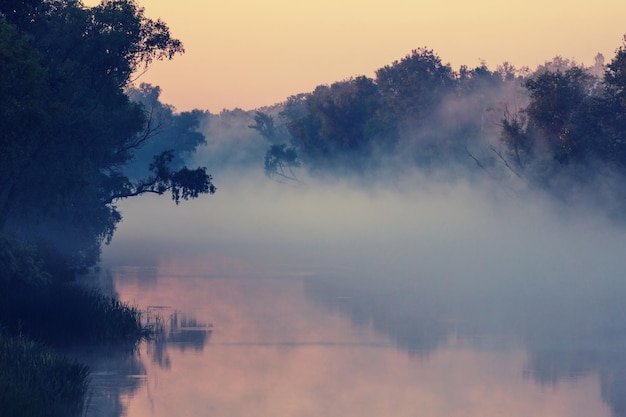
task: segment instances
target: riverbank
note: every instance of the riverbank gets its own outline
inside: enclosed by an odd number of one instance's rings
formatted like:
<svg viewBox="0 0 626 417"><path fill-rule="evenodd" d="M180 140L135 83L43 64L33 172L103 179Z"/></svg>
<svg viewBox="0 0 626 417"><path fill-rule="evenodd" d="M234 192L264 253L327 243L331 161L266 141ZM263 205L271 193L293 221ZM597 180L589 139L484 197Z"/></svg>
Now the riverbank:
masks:
<svg viewBox="0 0 626 417"><path fill-rule="evenodd" d="M0 331L0 415L6 416L33 417L48 416L52 417L79 416L82 412L89 384L89 371L87 367L70 358L53 353L48 347L22 336L9 336L4 331Z"/></svg>
<svg viewBox="0 0 626 417"><path fill-rule="evenodd" d="M141 313L138 309L102 293L97 289L84 287L67 276L54 275L46 270L45 263L31 246L0 236L0 415L16 417L64 417L81 415L85 407L89 381L89 368L71 358L55 353L55 348L84 344L122 343L135 345L151 334L151 330L142 323Z"/></svg>

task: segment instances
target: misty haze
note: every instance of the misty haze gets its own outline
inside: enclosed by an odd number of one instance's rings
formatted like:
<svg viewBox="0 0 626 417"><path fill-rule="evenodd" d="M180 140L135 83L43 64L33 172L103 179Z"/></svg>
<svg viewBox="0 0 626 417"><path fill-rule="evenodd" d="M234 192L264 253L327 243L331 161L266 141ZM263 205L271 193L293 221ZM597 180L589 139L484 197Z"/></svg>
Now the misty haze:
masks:
<svg viewBox="0 0 626 417"><path fill-rule="evenodd" d="M597 52L590 66L558 55L531 69L506 62L454 68L433 50L422 46L366 75L356 75L292 95L260 108L180 111L164 100L161 86L141 80L148 67L186 52L164 21L151 18L135 0L105 0L93 6L70 0L36 0L0 3L0 403L0 416L26 417L295 416L477 416L626 417L626 191L626 35L611 57Z"/></svg>
<svg viewBox="0 0 626 417"><path fill-rule="evenodd" d="M174 206L156 198L128 201L121 205L125 217L112 244L104 250L103 261L113 272L120 296L143 307L163 304L214 326L201 358L187 359L171 347L171 371L148 369L145 384L192 415L198 415L207 407L218 413L272 415L299 411L320 414L339 415L357 412L366 415L484 415L487 409L511 415L622 415L624 379L624 267L625 232L591 207L564 205L538 193L503 186L488 180L440 180L415 173L400 180L382 179L376 184L353 181L303 179L295 185L268 181L257 171L224 173L218 198ZM151 372L166 379L169 372L209 386L202 399L151 379ZM229 396L258 396L259 400L237 400ZM148 399L137 399L137 415L144 413L141 403ZM185 384L173 377L171 384Z"/></svg>

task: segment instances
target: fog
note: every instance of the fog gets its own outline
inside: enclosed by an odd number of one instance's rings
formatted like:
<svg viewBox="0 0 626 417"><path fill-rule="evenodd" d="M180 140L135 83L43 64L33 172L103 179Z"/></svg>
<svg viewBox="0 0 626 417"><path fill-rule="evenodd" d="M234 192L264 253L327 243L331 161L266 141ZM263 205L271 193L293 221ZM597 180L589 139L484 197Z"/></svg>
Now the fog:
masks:
<svg viewBox="0 0 626 417"><path fill-rule="evenodd" d="M341 284L357 284L375 293L429 290L452 310L462 304L498 305L517 298L549 297L552 304L564 299L584 307L587 302L604 303L603 298L623 293L626 288L622 278L626 248L626 232L588 206L567 206L538 193L485 180L434 181L416 174L399 181L374 184L352 184L346 180L327 181L311 179L288 185L272 181L255 172L246 175L240 172L217 177L218 194L177 205L164 198L127 199L121 206L124 219L111 245L104 250L104 258L119 261L144 255L147 263L169 258L200 258L227 266L236 263L239 271L252 277L273 274L320 277ZM233 272L225 270L216 273L228 274Z"/></svg>
<svg viewBox="0 0 626 417"><path fill-rule="evenodd" d="M264 177L261 172L250 170L219 174L215 179L219 191L213 196L177 205L164 198L129 199L120 206L124 218L110 246L104 248L104 264L112 265L168 266L171 274L202 271L204 278L224 278L304 280L306 292L312 300L349 317L356 326L368 326L394 340L398 347L412 355L426 356L449 343L451 337L477 347L504 349L521 344L529 353L524 372L540 384L554 384L563 379L592 372L600 376L602 396L617 416L626 405L619 394L626 385L623 348L626 312L623 301L626 287L623 277L626 248L626 231L589 204L567 205L521 184L491 181L488 177L451 180L449 175L425 175L418 172L395 179L375 182L305 178L295 184L282 184Z"/></svg>

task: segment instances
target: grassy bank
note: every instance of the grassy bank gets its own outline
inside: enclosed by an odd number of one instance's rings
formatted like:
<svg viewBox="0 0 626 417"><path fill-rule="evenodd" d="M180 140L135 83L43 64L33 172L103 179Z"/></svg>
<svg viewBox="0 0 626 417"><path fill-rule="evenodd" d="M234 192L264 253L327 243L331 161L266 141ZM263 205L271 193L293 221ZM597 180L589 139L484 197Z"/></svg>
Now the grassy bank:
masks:
<svg viewBox="0 0 626 417"><path fill-rule="evenodd" d="M141 311L114 298L103 295L98 290L85 288L77 284L51 284L40 288L29 288L6 291L0 298L0 321L11 334L25 334L32 338L54 345L64 345L78 343L89 343L127 341L138 341L149 334L148 329L141 324Z"/></svg>
<svg viewBox="0 0 626 417"><path fill-rule="evenodd" d="M36 249L5 237L0 237L0 416L25 417L51 417L80 415L84 405L88 387L89 369L74 360L57 354L49 347L99 343L122 343L134 345L150 334L150 330L142 324L139 310L111 297L103 295L100 291L79 285L67 276L54 275L47 271L45 261L38 256Z"/></svg>
<svg viewBox="0 0 626 417"><path fill-rule="evenodd" d="M82 365L71 359L53 353L43 346L21 336L15 337L8 336L4 331L0 331L0 416L39 417L45 416L54 417L78 416L82 411L85 397L88 387L88 376L89 372L86 366Z"/></svg>

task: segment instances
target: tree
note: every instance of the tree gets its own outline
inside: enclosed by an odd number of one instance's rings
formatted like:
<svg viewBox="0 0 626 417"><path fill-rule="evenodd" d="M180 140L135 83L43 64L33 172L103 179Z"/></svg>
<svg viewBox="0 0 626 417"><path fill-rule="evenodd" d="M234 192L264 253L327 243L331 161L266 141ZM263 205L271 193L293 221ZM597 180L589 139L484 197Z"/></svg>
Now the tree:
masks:
<svg viewBox="0 0 626 417"><path fill-rule="evenodd" d="M250 128L258 131L262 136L271 141L275 140L276 131L273 117L261 111L257 111L254 116L255 124L247 126Z"/></svg>
<svg viewBox="0 0 626 417"><path fill-rule="evenodd" d="M370 156L375 143L380 150L385 149L385 140L390 141L394 138L393 130L379 117L382 103L377 86L372 79L362 76L335 83L329 86L323 85L318 87L304 99L304 112L296 111L287 124L288 128L300 155L310 166L318 168L334 166L340 163L358 170L363 158Z"/></svg>
<svg viewBox="0 0 626 417"><path fill-rule="evenodd" d="M117 199L148 192L164 193L170 190L177 201L216 191L205 168L173 170L164 165L173 161L172 155L164 154L154 162L152 173L145 179L132 182L123 174L123 168L133 157L135 151L150 138L150 120L143 105L130 100L126 93L132 76L155 60L168 59L184 51L180 41L171 37L167 26L161 21L147 18L134 0L105 0L97 7L85 8L79 0L8 0L0 3L0 54L3 70L0 77L0 124L8 134L2 135L0 157L5 164L0 168L0 232L25 239L53 241L56 248L76 266L88 265L95 261L101 243L109 240L121 217L115 204Z"/></svg>
<svg viewBox="0 0 626 417"><path fill-rule="evenodd" d="M201 123L208 117L208 111L196 110L178 113L173 106L161 103L160 98L161 91L160 87L142 83L137 87L127 88L127 94L132 101L143 105L147 121L144 136L147 136L145 141L133 151L133 159L126 164L122 172L133 180L140 179L148 173L148 167L153 161L154 157L166 152L171 152L170 169L180 169L184 167L189 156L200 146L206 144L206 138L200 130Z"/></svg>
<svg viewBox="0 0 626 417"><path fill-rule="evenodd" d="M534 141L527 131L528 123L528 118L524 112L518 112L512 113L507 109L504 114L501 125L501 139L508 151L506 157L501 154L497 149L492 147L492 149L505 164L508 168L518 175L525 170L527 165L532 157ZM513 161L514 168L509 165L509 160Z"/></svg>
<svg viewBox="0 0 626 417"><path fill-rule="evenodd" d="M49 123L49 115L53 108L45 100L49 95L49 89L45 82L46 71L42 65L42 56L30 45L26 36L22 34L0 14L0 86L0 162L0 231L6 223L7 216L11 206L11 202L20 191L15 180L30 162L38 150L38 139L45 134L45 125Z"/></svg>
<svg viewBox="0 0 626 417"><path fill-rule="evenodd" d="M424 48L419 48L400 60L376 70L376 84L385 102L385 108L390 119L394 119L401 123L409 123L413 126L421 122L437 109L442 99L449 93L456 83L455 74L449 64L443 64L440 58L431 50Z"/></svg>
<svg viewBox="0 0 626 417"><path fill-rule="evenodd" d="M589 113L587 108L591 95L594 82L593 77L580 67L573 67L564 72L558 71L554 72L546 71L527 81L525 85L529 92L531 100L525 111L529 119L529 129L538 128L548 150L558 162L565 163L572 159L581 160L588 156L593 144L589 142L590 138L584 127L589 127L590 120L586 120L587 123L580 123L583 117Z"/></svg>
<svg viewBox="0 0 626 417"><path fill-rule="evenodd" d="M132 183L127 177L120 175L110 176L108 186L109 194L104 196L103 204L111 204L117 200L136 196L147 193L151 193L161 195L169 191L175 203L179 204L181 199L186 200L197 197L204 193L215 194L216 188L212 183L212 177L206 173L206 167L191 170L185 167L175 171L171 169L171 164L175 154L171 151L165 151L155 157L149 168L153 175Z"/></svg>
<svg viewBox="0 0 626 417"><path fill-rule="evenodd" d="M505 117L502 122L502 142L506 149L506 154L498 154L504 162L523 172L528 167L533 168L526 171L526 177L543 186L549 186L553 178L566 172L567 180L575 184L587 182L595 176L588 168L591 163L598 164L609 170L625 170L626 163L626 100L624 100L626 50L622 47L616 51L616 56L606 68L602 83L594 74L603 57L597 57L596 67L589 69L580 68L568 60L558 59L539 68L535 74L524 83L530 97L528 106L511 117ZM553 184L564 184L568 181L558 181ZM565 166L571 167L565 172Z"/></svg>
<svg viewBox="0 0 626 417"><path fill-rule="evenodd" d="M278 177L282 179L296 181L297 179L293 169L301 166L298 156L297 151L295 147L289 147L284 143L279 144L272 144L266 153L264 167L265 175L270 178ZM257 131L265 138L272 143L275 143L280 135L279 130L274 122L274 117L264 112L256 111L254 118L255 123L247 127Z"/></svg>
<svg viewBox="0 0 626 417"><path fill-rule="evenodd" d="M624 35L624 44L616 50L616 54L614 58L607 66L604 75L604 82L608 93L617 100L621 102L622 106L626 108L626 35Z"/></svg>
<svg viewBox="0 0 626 417"><path fill-rule="evenodd" d="M296 176L293 169L301 166L295 147L290 147L288 148L286 144L281 144L277 145L272 145L265 155L265 175L271 178L276 177L289 180L297 180Z"/></svg>
<svg viewBox="0 0 626 417"><path fill-rule="evenodd" d="M624 37L624 44L616 50L616 54L614 58L607 66L604 75L604 99L602 102L603 108L600 114L600 118L604 131L606 137L604 151L606 158L619 165L622 170L626 170L626 34Z"/></svg>

